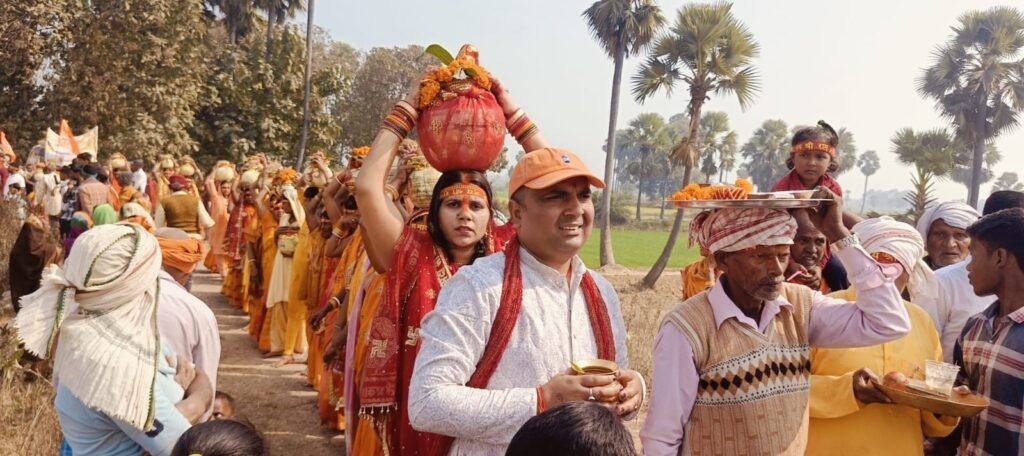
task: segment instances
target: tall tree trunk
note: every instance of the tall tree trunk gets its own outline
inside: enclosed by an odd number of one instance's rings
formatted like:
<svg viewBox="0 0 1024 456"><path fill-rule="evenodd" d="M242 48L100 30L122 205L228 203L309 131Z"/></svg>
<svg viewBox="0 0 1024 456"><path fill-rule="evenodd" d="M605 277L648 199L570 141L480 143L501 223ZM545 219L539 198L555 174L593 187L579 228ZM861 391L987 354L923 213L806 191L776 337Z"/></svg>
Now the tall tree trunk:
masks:
<svg viewBox="0 0 1024 456"><path fill-rule="evenodd" d="M670 259L676 243L681 227L684 216L684 209L677 209L677 213L670 231L670 235L664 248L658 259L646 276L643 278L641 286L646 289L653 289ZM683 186L688 184L691 176L692 166L687 166L684 170Z"/></svg>
<svg viewBox="0 0 1024 456"><path fill-rule="evenodd" d="M661 184L660 192L662 199L660 207L660 212L659 219L664 221L666 199L667 195L667 190L666 192L667 184L667 180L663 180Z"/></svg>
<svg viewBox="0 0 1024 456"><path fill-rule="evenodd" d="M865 175L864 192L863 190L862 197L862 205L860 211L861 215L863 215L866 203L867 195L868 183L869 175Z"/></svg>
<svg viewBox="0 0 1024 456"><path fill-rule="evenodd" d="M643 187L645 175L646 168L645 168L647 153L642 151L641 152L640 175L638 179L638 192L636 204L636 219L638 222L641 221L641 203L643 191Z"/></svg>
<svg viewBox="0 0 1024 456"><path fill-rule="evenodd" d="M307 143L309 124L309 110L311 90L311 72L312 50L312 40L314 13L314 0L308 0L307 21L306 50L306 59L304 77L304 97L303 124L298 156L295 169L301 172Z"/></svg>
<svg viewBox="0 0 1024 456"><path fill-rule="evenodd" d="M270 5L267 12L266 41L265 61L269 64L272 56L273 42L274 15L274 5Z"/></svg>
<svg viewBox="0 0 1024 456"><path fill-rule="evenodd" d="M683 188L689 183L692 171L699 158L697 153L699 142L699 121L706 92L697 87L691 86L691 100L688 108L690 117L689 130L683 146L683 158L684 167ZM649 289L653 288L666 267L671 257L681 226L684 210L678 209L669 238L659 258L642 281L642 288Z"/></svg>
<svg viewBox="0 0 1024 456"><path fill-rule="evenodd" d="M972 172L968 197L968 204L977 209L981 183L983 174L985 145L986 140L984 133L986 113L982 113L976 122L974 135L973 154Z"/></svg>
<svg viewBox="0 0 1024 456"><path fill-rule="evenodd" d="M614 68L609 118L608 132L606 142L607 148L605 165L604 180L606 185L602 195L602 205L603 209L600 226L600 262L601 266L615 263L611 239L611 198L614 187L614 167L616 148L615 138L619 105L620 88L625 54L623 46L620 39L614 58Z"/></svg>

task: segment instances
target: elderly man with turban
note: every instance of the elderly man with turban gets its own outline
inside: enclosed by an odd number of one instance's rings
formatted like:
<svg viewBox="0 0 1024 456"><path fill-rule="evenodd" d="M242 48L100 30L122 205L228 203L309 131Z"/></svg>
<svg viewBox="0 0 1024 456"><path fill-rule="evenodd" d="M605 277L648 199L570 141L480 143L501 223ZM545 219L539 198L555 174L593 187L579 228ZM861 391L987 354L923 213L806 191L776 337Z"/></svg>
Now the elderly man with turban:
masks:
<svg viewBox="0 0 1024 456"><path fill-rule="evenodd" d="M943 202L928 208L920 217L917 224L917 230L925 242L926 255L925 260L931 269L935 270L961 262L967 258L970 239L966 231L967 227L979 219L980 215L976 209L965 203L959 202Z"/></svg>
<svg viewBox="0 0 1024 456"><path fill-rule="evenodd" d="M156 315L160 294L159 278L161 253L156 238L137 225L115 224L95 227L81 235L70 252L63 268L54 265L45 269L40 290L21 299L22 310L15 319L18 333L28 352L45 357L56 343L54 370L58 384L55 405L66 442L74 454L140 454L145 451L155 456L168 455L177 440L211 405L213 394L208 378L201 370L195 370L160 341ZM184 385L176 383L176 368L179 377Z"/></svg>
<svg viewBox="0 0 1024 456"><path fill-rule="evenodd" d="M968 256L965 260L935 272L937 285L935 300L914 300L929 313L940 335L945 361L952 363L955 344L969 318L985 310L996 300L994 296L977 296L970 282L967 268L972 258ZM994 192L986 199L982 214L986 216L1005 209L1024 208L1024 192L1005 190Z"/></svg>
<svg viewBox="0 0 1024 456"><path fill-rule="evenodd" d="M831 199L809 217L832 244L832 251L845 266L860 295L855 304L829 297L801 285L784 283L784 274L796 229L795 220L785 211L763 208L721 209L697 215L689 231L710 254L723 274L712 288L687 300L666 315L655 342L652 402L640 435L646 455L711 454L804 454L807 444L810 386L810 347L850 347L883 343L906 335L910 329L909 317L894 283L901 268L878 264L864 251L856 234L852 234L843 226L841 200L827 189L818 188L816 198Z"/></svg>
<svg viewBox="0 0 1024 456"><path fill-rule="evenodd" d="M925 437L942 437L951 433L958 422L958 418L940 416L914 408L893 404L889 398L873 387L871 381L881 381L880 376L893 372L900 372L910 377L923 372L925 359L942 361L943 355L938 334L927 313L916 305L905 301L904 305L910 317L912 331L904 337L882 344L854 349L811 349L811 374L810 424L807 454L907 455L922 453ZM934 295L937 284L932 271L921 259L924 249L923 240L914 227L886 217L862 221L853 227L853 232L859 236L864 249L879 263L900 265L902 272L896 280L896 287L902 291L906 288L912 300ZM854 302L858 291L852 287L829 296Z"/></svg>
<svg viewBox="0 0 1024 456"><path fill-rule="evenodd" d="M160 305L157 312L157 321L161 337L173 350L207 374L212 388L216 391L216 383L221 347L218 324L215 315L205 303L190 293L184 286L199 263L204 258L202 241L190 238L183 230L172 228L160 228L156 233L162 255L162 271L160 275ZM204 415L204 419L209 417L212 408Z"/></svg>

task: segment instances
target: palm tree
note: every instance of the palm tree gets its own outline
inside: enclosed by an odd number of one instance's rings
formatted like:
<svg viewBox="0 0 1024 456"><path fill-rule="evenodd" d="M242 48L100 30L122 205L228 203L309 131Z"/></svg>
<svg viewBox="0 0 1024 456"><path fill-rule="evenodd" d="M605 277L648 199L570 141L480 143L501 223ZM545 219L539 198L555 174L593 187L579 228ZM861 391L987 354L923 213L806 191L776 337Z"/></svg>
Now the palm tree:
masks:
<svg viewBox="0 0 1024 456"><path fill-rule="evenodd" d="M622 71L625 59L641 52L646 49L663 25L665 21L660 9L652 0L598 0L582 13L594 38L614 62L612 89L608 129L606 143L605 183L606 187L602 195L603 207L610 208L614 181L615 139ZM611 240L611 232L610 211L606 210L602 213L600 224L600 262L602 266L615 263Z"/></svg>
<svg viewBox="0 0 1024 456"><path fill-rule="evenodd" d="M929 205L935 202L934 191L934 184L936 176L920 165L915 165L916 174L912 174L911 182L913 190L902 197L911 206L908 215L915 226Z"/></svg>
<svg viewBox="0 0 1024 456"><path fill-rule="evenodd" d="M700 168L701 173L709 180L713 179L716 174L718 174L723 155L729 153L722 150L729 146L725 143L730 134L728 114L724 112L712 111L703 114L700 123L700 137L702 141L698 154L703 157Z"/></svg>
<svg viewBox="0 0 1024 456"><path fill-rule="evenodd" d="M274 27L283 24L285 20L293 18L301 11L305 9L304 0L254 0L254 4L257 8L266 12L267 21L266 34L266 60L269 61L272 54L274 34Z"/></svg>
<svg viewBox="0 0 1024 456"><path fill-rule="evenodd" d="M953 155L957 146L954 138L944 129L940 128L918 133L909 128L905 128L896 132L891 140L893 152L901 163L915 166L916 175L912 175L912 185L914 190L903 198L912 205L910 213L915 223L927 206L933 201L932 191L935 180L949 176L953 168Z"/></svg>
<svg viewBox="0 0 1024 456"><path fill-rule="evenodd" d="M1019 53L1024 47L1024 14L1012 7L994 7L984 11L971 11L961 15L950 39L933 52L933 66L927 67L918 81L918 93L936 101L936 107L944 117L950 119L958 137L972 145L973 156L968 201L974 207L978 202L986 144L996 137L1018 126L1020 114L1024 111L1024 68Z"/></svg>
<svg viewBox="0 0 1024 456"><path fill-rule="evenodd" d="M770 119L763 122L741 149L741 153L747 161L745 166L753 183L761 191L768 191L787 171L785 161L790 149L790 137L786 122L779 119Z"/></svg>
<svg viewBox="0 0 1024 456"><path fill-rule="evenodd" d="M880 162L877 153L873 150L868 150L858 158L856 165L865 177L864 190L862 194L862 205L860 211L862 214L864 211L867 198L868 178L880 169Z"/></svg>
<svg viewBox="0 0 1024 456"><path fill-rule="evenodd" d="M215 17L215 11L219 11L223 16L223 21L228 33L230 45L237 44L237 39L247 33L251 28L253 24L253 0L205 0L204 4L211 19Z"/></svg>
<svg viewBox="0 0 1024 456"><path fill-rule="evenodd" d="M309 109L311 88L312 54L312 40L314 12L314 0L308 0L307 16L306 45L306 60L304 74L304 96L303 123L298 156L296 163L296 169L301 170L302 168L308 135L309 123Z"/></svg>
<svg viewBox="0 0 1024 456"><path fill-rule="evenodd" d="M641 204L644 185L648 172L648 159L652 152L666 149L671 146L665 120L661 115L654 113L642 113L631 121L624 138L625 146L635 148L640 154L640 158L635 176L637 176L638 190L636 204L636 220L641 221Z"/></svg>
<svg viewBox="0 0 1024 456"><path fill-rule="evenodd" d="M837 148L838 168L833 174L836 176L840 175L852 169L857 162L856 145L853 133L845 127L837 129L839 139Z"/></svg>
<svg viewBox="0 0 1024 456"><path fill-rule="evenodd" d="M953 181L965 185L969 193L971 188L973 173L973 147L970 145L958 140L956 149L953 155L954 164L950 176ZM994 142L988 142L985 147L984 161L980 183L985 184L995 178L994 168L1002 159L1002 154L998 149Z"/></svg>
<svg viewBox="0 0 1024 456"><path fill-rule="evenodd" d="M719 164L719 182L725 182L725 178L727 174L735 169L736 159L736 154L738 151L738 137L736 131L730 131L723 139L718 149L720 155Z"/></svg>
<svg viewBox="0 0 1024 456"><path fill-rule="evenodd" d="M683 185L688 185L693 167L697 164L700 140L699 127L703 105L711 94L735 95L742 109L749 107L760 87L758 74L752 63L759 54L759 46L746 26L731 14L731 3L718 2L710 4L686 4L678 10L675 22L670 31L657 39L648 58L640 67L632 79L632 93L640 104L661 90L670 96L677 84L686 84L689 94L687 112L689 123L688 133L674 149L673 154L684 166ZM643 280L643 287L653 288L671 257L683 218L683 210L678 211L668 240L658 260Z"/></svg>
<svg viewBox="0 0 1024 456"><path fill-rule="evenodd" d="M1024 184L1019 182L1018 174L1015 172L1003 172L993 185L992 192L1006 190L1019 191L1024 191Z"/></svg>

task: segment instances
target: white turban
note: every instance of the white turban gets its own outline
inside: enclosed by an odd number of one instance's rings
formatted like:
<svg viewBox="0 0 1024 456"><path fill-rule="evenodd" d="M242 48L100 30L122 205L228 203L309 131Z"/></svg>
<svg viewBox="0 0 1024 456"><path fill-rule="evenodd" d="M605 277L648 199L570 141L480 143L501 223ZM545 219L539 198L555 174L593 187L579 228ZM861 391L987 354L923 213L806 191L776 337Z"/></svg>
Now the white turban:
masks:
<svg viewBox="0 0 1024 456"><path fill-rule="evenodd" d="M22 310L17 314L16 325L20 338L29 352L46 358L56 341L55 374L60 376L60 383L85 405L145 431L151 428L154 404L153 391L160 349L155 313L157 305L158 277L161 267L161 255L156 238L136 224L112 224L94 227L80 235L69 253L64 268L53 265L44 270L40 290L21 299Z"/></svg>
<svg viewBox="0 0 1024 456"><path fill-rule="evenodd" d="M934 205L926 209L917 222L917 231L926 242L931 227L934 222L940 220L952 227L966 230L966 228L978 220L981 216L976 209L966 203L958 202L943 202Z"/></svg>
<svg viewBox="0 0 1024 456"><path fill-rule="evenodd" d="M745 208L743 209L718 209L700 213L692 221L690 227L690 245L697 244L711 252L733 252L759 246L791 245L797 230L796 221L784 210L761 208Z"/></svg>
<svg viewBox="0 0 1024 456"><path fill-rule="evenodd" d="M858 223L853 227L852 231L857 234L864 249L869 253L887 253L896 259L909 275L908 287L912 300L916 302L928 302L937 295L938 284L932 270L922 259L925 250L923 237L911 225L897 221L887 216L864 220Z"/></svg>

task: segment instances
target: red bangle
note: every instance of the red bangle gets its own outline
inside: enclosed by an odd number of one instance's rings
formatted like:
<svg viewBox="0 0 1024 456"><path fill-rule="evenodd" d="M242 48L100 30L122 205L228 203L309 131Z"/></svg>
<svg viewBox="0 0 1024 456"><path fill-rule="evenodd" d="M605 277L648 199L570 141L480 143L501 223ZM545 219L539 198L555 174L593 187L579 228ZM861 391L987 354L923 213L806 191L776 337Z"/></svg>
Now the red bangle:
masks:
<svg viewBox="0 0 1024 456"><path fill-rule="evenodd" d="M537 415L542 414L546 409L545 403L544 403L542 387L538 386L536 389L537 397Z"/></svg>

